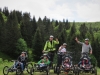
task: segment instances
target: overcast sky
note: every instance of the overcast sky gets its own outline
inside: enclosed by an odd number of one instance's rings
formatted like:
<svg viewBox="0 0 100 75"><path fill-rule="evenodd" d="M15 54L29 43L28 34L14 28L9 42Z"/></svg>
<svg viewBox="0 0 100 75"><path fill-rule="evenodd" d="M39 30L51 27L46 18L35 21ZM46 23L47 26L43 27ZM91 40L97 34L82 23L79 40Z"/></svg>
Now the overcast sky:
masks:
<svg viewBox="0 0 100 75"><path fill-rule="evenodd" d="M9 10L15 10L13 9L18 10L24 12L30 12L32 18L34 15L36 18L37 20L40 16L43 20L44 16L47 16L48 18L62 21L64 19L68 19L71 23L71 21L82 22L93 22L100 21L100 0L0 0L0 8L4 8L5 6L8 7Z"/></svg>

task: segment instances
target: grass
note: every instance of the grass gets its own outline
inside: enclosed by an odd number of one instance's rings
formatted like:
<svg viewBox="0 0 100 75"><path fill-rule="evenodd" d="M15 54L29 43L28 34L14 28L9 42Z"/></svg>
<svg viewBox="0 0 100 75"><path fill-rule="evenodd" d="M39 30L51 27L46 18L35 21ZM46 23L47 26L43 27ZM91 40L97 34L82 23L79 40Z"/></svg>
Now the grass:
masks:
<svg viewBox="0 0 100 75"><path fill-rule="evenodd" d="M13 65L13 62L2 62L4 63L0 63L0 75L3 75L3 70L4 66L9 66L9 67ZM42 73L38 72L34 72L36 73L33 75L46 75L46 73L40 72ZM53 70L51 70L50 73L50 75L57 75L53 73ZM97 75L100 75L100 69L99 68L97 69L98 73ZM25 70L23 74L24 75L29 75ZM15 75L15 71L14 73L9 73L9 75ZM83 75L92 75L90 74L80 74ZM64 75L64 73L63 73L59 75Z"/></svg>
<svg viewBox="0 0 100 75"><path fill-rule="evenodd" d="M100 75L100 68L98 68L97 72L98 70L98 74L96 75Z"/></svg>

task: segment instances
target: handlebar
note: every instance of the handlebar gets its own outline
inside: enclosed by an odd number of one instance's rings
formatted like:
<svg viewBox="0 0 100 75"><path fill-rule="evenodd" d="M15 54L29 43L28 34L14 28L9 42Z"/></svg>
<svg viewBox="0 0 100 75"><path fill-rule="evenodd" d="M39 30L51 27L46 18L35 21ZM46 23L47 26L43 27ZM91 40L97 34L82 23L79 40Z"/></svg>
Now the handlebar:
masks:
<svg viewBox="0 0 100 75"><path fill-rule="evenodd" d="M65 55L67 53L63 52L57 52L58 55Z"/></svg>
<svg viewBox="0 0 100 75"><path fill-rule="evenodd" d="M62 55L65 54L69 54L69 55L73 53L73 52L68 51L66 52L58 52L56 53Z"/></svg>
<svg viewBox="0 0 100 75"><path fill-rule="evenodd" d="M86 55L90 55L89 54L88 52L84 52L80 54Z"/></svg>

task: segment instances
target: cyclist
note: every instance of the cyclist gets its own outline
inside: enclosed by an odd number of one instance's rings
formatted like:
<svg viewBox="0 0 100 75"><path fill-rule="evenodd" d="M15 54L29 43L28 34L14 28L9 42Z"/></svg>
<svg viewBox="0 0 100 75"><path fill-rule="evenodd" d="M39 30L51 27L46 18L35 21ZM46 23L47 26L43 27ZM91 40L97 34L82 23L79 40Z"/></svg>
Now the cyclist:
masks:
<svg viewBox="0 0 100 75"><path fill-rule="evenodd" d="M63 63L64 66L68 68L69 66L70 68L71 62L70 64L70 59L67 57L66 57Z"/></svg>
<svg viewBox="0 0 100 75"><path fill-rule="evenodd" d="M59 44L59 42L57 38L55 39L57 40L53 40L54 38L53 34L52 36L51 34L50 37L48 41L46 41L43 52L47 51L49 56L50 56L50 61L53 62L53 60L56 49L55 45L58 44Z"/></svg>
<svg viewBox="0 0 100 75"><path fill-rule="evenodd" d="M78 41L78 40L77 36L76 39L75 39L77 43L81 44L82 46L82 53L86 52L92 54L92 48L90 44L89 43L89 39L87 38L85 39L85 43Z"/></svg>
<svg viewBox="0 0 100 75"><path fill-rule="evenodd" d="M62 57L65 53L66 55L66 48L67 44L66 43L62 43L64 44L60 46L58 50L58 62L57 66L60 66L62 63Z"/></svg>
<svg viewBox="0 0 100 75"><path fill-rule="evenodd" d="M50 62L48 58L47 54L43 54L43 57L38 63L40 67L44 67L50 64Z"/></svg>
<svg viewBox="0 0 100 75"><path fill-rule="evenodd" d="M17 67L17 65L21 65L21 70L23 71L25 67L27 61L26 52L22 52L20 56L19 56L17 60L19 61L17 63L16 61L15 67Z"/></svg>
<svg viewBox="0 0 100 75"><path fill-rule="evenodd" d="M89 40L90 39L86 38L84 43L79 41L77 37L75 39L77 43L81 44L82 46L82 55L81 60L83 57L84 52L85 53L89 53L92 54L92 48L90 44L89 45ZM82 64L81 63L81 61L80 61L78 65ZM89 59L89 58L88 57L88 59Z"/></svg>

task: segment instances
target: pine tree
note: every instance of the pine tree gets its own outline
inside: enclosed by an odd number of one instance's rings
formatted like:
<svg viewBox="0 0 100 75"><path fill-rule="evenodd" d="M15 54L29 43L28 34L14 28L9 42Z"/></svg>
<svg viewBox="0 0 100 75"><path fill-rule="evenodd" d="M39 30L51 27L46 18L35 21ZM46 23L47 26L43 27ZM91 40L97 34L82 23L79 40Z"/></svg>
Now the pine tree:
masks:
<svg viewBox="0 0 100 75"><path fill-rule="evenodd" d="M54 35L54 28L52 24L53 23L50 23L49 30L49 35L47 36ZM55 35L55 37L56 37L56 36Z"/></svg>
<svg viewBox="0 0 100 75"><path fill-rule="evenodd" d="M30 20L30 14L29 13L25 13L24 12L22 21L21 26L21 34L24 39L26 42L29 48L30 47L31 49L32 45L32 39L33 33L32 35L33 29L32 24Z"/></svg>
<svg viewBox="0 0 100 75"><path fill-rule="evenodd" d="M22 20L22 12L18 11L16 11L16 15L18 20L19 25L20 24Z"/></svg>
<svg viewBox="0 0 100 75"><path fill-rule="evenodd" d="M4 21L1 13L0 14L0 49L1 47L0 52L2 49L2 39L3 41L2 37L2 33L4 25Z"/></svg>
<svg viewBox="0 0 100 75"><path fill-rule="evenodd" d="M40 29L38 27L37 29L33 39L32 45L33 51L32 50L33 58L36 62L37 61L39 60L42 53L43 43L43 41L41 37L42 36L40 32Z"/></svg>
<svg viewBox="0 0 100 75"><path fill-rule="evenodd" d="M64 27L64 25L60 22L59 21L58 32L62 32L62 30Z"/></svg>
<svg viewBox="0 0 100 75"><path fill-rule="evenodd" d="M1 12L0 14L0 37L1 35L1 31L3 24L4 26L4 22Z"/></svg>
<svg viewBox="0 0 100 75"><path fill-rule="evenodd" d="M6 24L4 28L5 28L3 32L2 33L3 40L1 41L5 43L1 44L3 45L3 51L8 54L11 54L12 52L12 56L15 56L15 53L14 55L16 48L16 46L15 48L17 40L21 37L20 31L18 25L18 23L15 11L13 11L13 13L12 11L8 17L8 19Z"/></svg>
<svg viewBox="0 0 100 75"><path fill-rule="evenodd" d="M44 38L43 37L44 41L45 44L45 42L49 37L50 35L54 35L54 28L52 22L53 24L53 19L51 23L50 20L50 19L45 16L43 20L43 23L41 31L42 31ZM44 29L44 30L43 31L43 29Z"/></svg>
<svg viewBox="0 0 100 75"><path fill-rule="evenodd" d="M4 7L3 12L5 15L6 16L8 17L9 16L9 12L8 7Z"/></svg>
<svg viewBox="0 0 100 75"><path fill-rule="evenodd" d="M81 47L76 43L75 39L76 35L76 30L75 23L74 21L69 34L67 40L68 45L67 46L68 51L74 52L73 53L72 57L74 57L73 61L75 61L73 63L75 64L79 62L80 57L81 53ZM76 56L76 54L77 54L77 55Z"/></svg>
<svg viewBox="0 0 100 75"><path fill-rule="evenodd" d="M89 29L89 33L93 35L93 29L91 25L90 25Z"/></svg>
<svg viewBox="0 0 100 75"><path fill-rule="evenodd" d="M56 19L55 26L55 27L59 25L57 24L59 24L57 20Z"/></svg>
<svg viewBox="0 0 100 75"><path fill-rule="evenodd" d="M88 28L86 26L84 22L80 27L79 29L81 38L85 39L86 37L86 33L88 32Z"/></svg>
<svg viewBox="0 0 100 75"><path fill-rule="evenodd" d="M73 33L74 35L76 31L75 22L73 22L73 24L71 28L70 33L70 34L68 35L73 36Z"/></svg>
<svg viewBox="0 0 100 75"><path fill-rule="evenodd" d="M69 24L68 20L66 20L65 25L66 30L70 29L70 22Z"/></svg>
<svg viewBox="0 0 100 75"><path fill-rule="evenodd" d="M48 19L47 22L48 32L47 36L53 35L54 33L54 31L52 23L51 24L50 19Z"/></svg>
<svg viewBox="0 0 100 75"><path fill-rule="evenodd" d="M41 36L43 40L43 43L45 43L47 37L46 34L48 32L45 32L45 26L42 19L39 17L37 24L37 25L41 32L42 36Z"/></svg>
<svg viewBox="0 0 100 75"><path fill-rule="evenodd" d="M33 17L32 22L32 31L33 37L35 33L37 28L37 25L35 17Z"/></svg>
<svg viewBox="0 0 100 75"><path fill-rule="evenodd" d="M46 31L45 36L51 35L49 33L50 24L50 20L45 16L43 20L44 31L45 33ZM47 36L46 38L48 38Z"/></svg>
<svg viewBox="0 0 100 75"><path fill-rule="evenodd" d="M67 34L66 29L63 29L62 33L61 31L59 37L58 37L60 44L61 46L63 43L67 43Z"/></svg>

